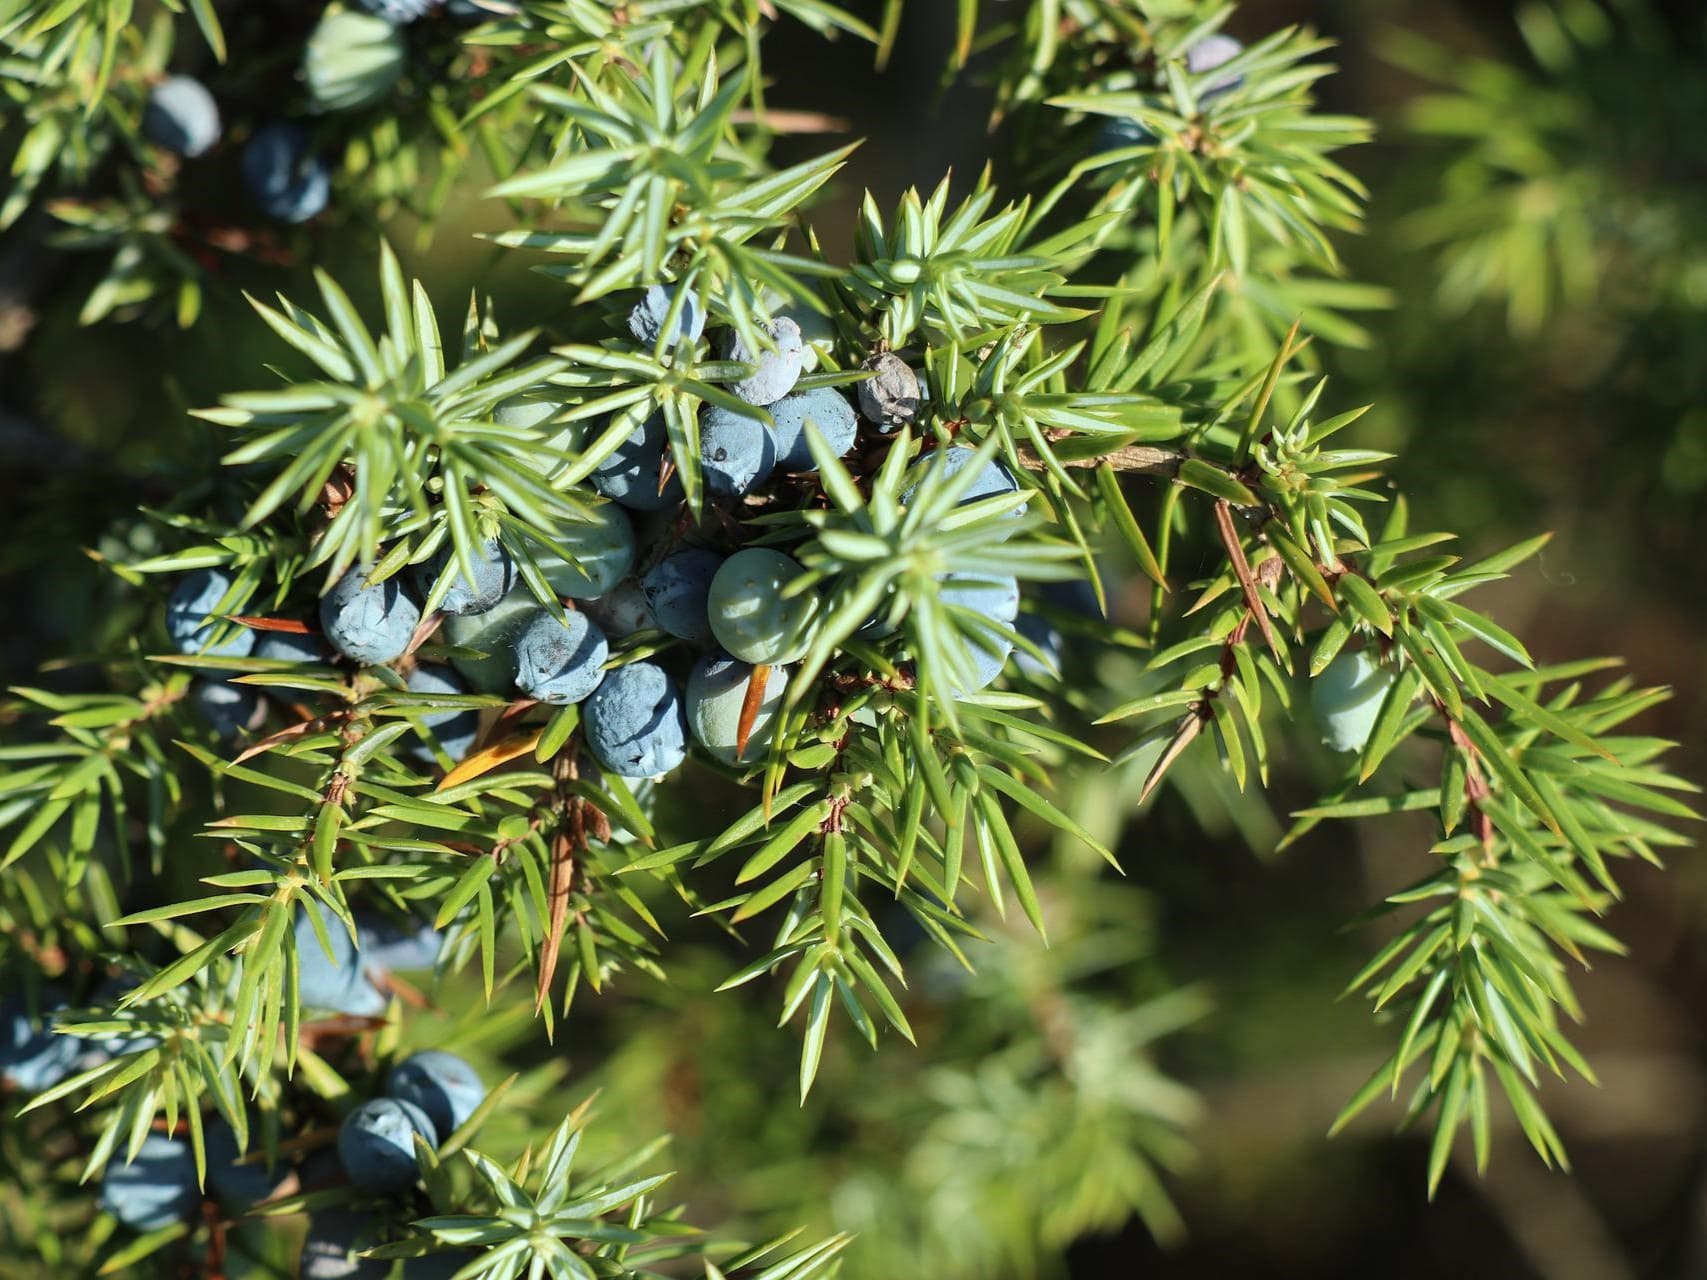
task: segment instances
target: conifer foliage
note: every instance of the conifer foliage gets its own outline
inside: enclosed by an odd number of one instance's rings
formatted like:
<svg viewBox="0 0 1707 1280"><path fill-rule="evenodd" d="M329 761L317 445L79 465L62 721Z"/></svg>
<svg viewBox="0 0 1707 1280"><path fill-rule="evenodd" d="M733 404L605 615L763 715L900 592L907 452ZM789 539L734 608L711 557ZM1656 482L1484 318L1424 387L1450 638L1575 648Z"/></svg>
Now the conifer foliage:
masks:
<svg viewBox="0 0 1707 1280"><path fill-rule="evenodd" d="M1433 824L1433 874L1379 905L1401 922L1351 985L1391 1029L1392 1056L1343 1112L1398 1092L1431 1132L1430 1189L1461 1130L1487 1160L1493 1107L1508 1106L1543 1161L1567 1159L1536 1093L1543 1075L1592 1073L1571 1042L1572 968L1621 944L1598 924L1627 858L1656 859L1689 813L1658 742L1624 727L1659 698L1598 657L1543 667L1476 600L1545 541L1479 554L1419 521L1320 372L1315 344L1359 344L1378 293L1344 280L1335 242L1358 228L1363 192L1344 155L1368 128L1315 107L1327 46L1300 28L1233 41L1230 5L1169 0L962 0L956 73L994 84L1001 172L889 199L867 194L846 244L814 231L813 211L851 149L773 165L764 42L783 23L892 53L902 0L868 20L826 0L373 0L295 5L25 0L0 21L13 176L0 223L45 217L57 242L107 264L81 307L84 323L198 324L222 254L308 253L332 235L364 245L366 280L316 271L312 295L250 298L277 354L194 414L223 454L213 493L142 514L155 549L100 553L149 621L97 663L105 693L16 687L0 752L0 1057L9 1188L0 1252L88 1272L184 1263L227 1274L602 1278L685 1274L791 1280L838 1273L849 1236L725 1242L670 1199L656 1149L581 1151L599 1118L541 1058L613 987L672 977L683 945L663 920L708 917L744 949L721 989L764 990L784 1024L746 1051L798 1055L798 1095L811 1094L831 1035L910 1055L918 976L1035 945L1002 922L1099 917L1040 893L1036 849L1063 840L1121 867L1063 792L1067 779L1142 759L1142 797L1192 768L1235 790L1262 788L1276 754L1324 741L1342 763L1332 791L1296 816L1287 844L1334 820L1423 812ZM1190 993L1132 1010L1073 1005L1079 1039L999 1078L1091 1080L1076 1053L1155 1080L1114 1098L1075 1164L1109 1176L1093 1195L1062 1188L1037 1236L1053 1245L1136 1212L1160 1236L1178 1229L1162 1180L1196 1103L1145 1059L1147 1041L1202 1012ZM448 313L368 225L483 193L489 241L560 287L563 331L516 330L484 295ZM744 801L721 811L670 799L710 776Z"/></svg>

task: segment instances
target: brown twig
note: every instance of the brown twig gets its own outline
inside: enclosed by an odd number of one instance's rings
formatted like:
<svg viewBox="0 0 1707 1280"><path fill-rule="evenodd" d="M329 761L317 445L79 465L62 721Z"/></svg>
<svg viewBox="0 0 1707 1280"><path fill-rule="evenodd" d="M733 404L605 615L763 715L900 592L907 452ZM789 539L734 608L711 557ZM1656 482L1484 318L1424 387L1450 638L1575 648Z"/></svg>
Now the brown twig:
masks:
<svg viewBox="0 0 1707 1280"><path fill-rule="evenodd" d="M1492 818L1484 810L1482 802L1493 794L1483 772L1481 752L1438 698L1431 698L1436 711L1446 722L1450 742L1464 753L1466 761L1464 791L1468 821L1482 848L1482 865L1490 868L1498 863L1495 850L1496 834Z"/></svg>
<svg viewBox="0 0 1707 1280"><path fill-rule="evenodd" d="M381 970L374 970L364 973L370 983L387 996L396 996L405 1004L416 1010L422 1010L430 1007L431 1003L427 996L417 987L389 971Z"/></svg>
<svg viewBox="0 0 1707 1280"><path fill-rule="evenodd" d="M1128 445L1104 454L1091 457L1055 460L1063 467L1070 469L1093 469L1107 463L1114 471L1171 478L1177 475L1187 455L1176 451L1141 445ZM1030 470L1043 470L1046 464L1032 449L1022 446L1017 451L1018 460Z"/></svg>
<svg viewBox="0 0 1707 1280"><path fill-rule="evenodd" d="M732 113L731 119L738 124L757 124L773 132L791 134L847 133L852 126L847 118L814 111L768 108L760 113L748 108L742 108Z"/></svg>
<svg viewBox="0 0 1707 1280"><path fill-rule="evenodd" d="M1234 525L1231 504L1224 499L1217 499L1214 509L1217 529L1251 614L1275 658L1284 665L1286 660L1274 631L1254 575L1245 554L1240 537Z"/></svg>
<svg viewBox="0 0 1707 1280"><path fill-rule="evenodd" d="M365 1032L378 1030L386 1025L384 1018L364 1015L342 1015L302 1024L299 1029L299 1038L303 1044L315 1050L322 1041L332 1039L342 1039Z"/></svg>

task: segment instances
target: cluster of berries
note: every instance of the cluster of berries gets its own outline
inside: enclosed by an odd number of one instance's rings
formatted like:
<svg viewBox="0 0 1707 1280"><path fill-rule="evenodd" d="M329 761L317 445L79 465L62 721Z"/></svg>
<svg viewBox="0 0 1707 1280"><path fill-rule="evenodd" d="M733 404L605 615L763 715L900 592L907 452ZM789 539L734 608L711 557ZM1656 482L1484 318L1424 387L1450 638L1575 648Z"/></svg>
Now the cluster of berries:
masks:
<svg viewBox="0 0 1707 1280"><path fill-rule="evenodd" d="M418 1179L414 1143L416 1135L436 1149L476 1110L487 1095L483 1084L469 1063L446 1051L422 1051L402 1061L388 1073L383 1094L354 1108L340 1126L335 1153L324 1149L304 1161L299 1176L303 1191L323 1191L344 1181L361 1194L391 1199L406 1194ZM393 1262L359 1255L387 1240L386 1223L394 1214L329 1207L312 1213L295 1273L303 1280L389 1280ZM459 1248L410 1258L403 1261L401 1280L449 1280L477 1255Z"/></svg>
<svg viewBox="0 0 1707 1280"><path fill-rule="evenodd" d="M116 1033L104 1036L80 1036L54 1031L55 1016L73 1007L62 986L50 983L40 987L33 1003L19 992L0 1000L0 1085L7 1090L33 1095L54 1087L73 1072L89 1070L114 1057L152 1047L159 1042L153 1036ZM97 1004L116 998L122 989L116 981L103 984L93 995Z"/></svg>
<svg viewBox="0 0 1707 1280"><path fill-rule="evenodd" d="M301 73L312 111L319 115L370 106L392 91L407 69L410 52L400 29L442 7L439 0L360 0L356 9L334 3L327 7L306 43ZM331 195L332 171L309 128L295 121L279 120L259 124L250 135L240 156L240 172L251 198L270 219L293 224L307 221L323 211ZM212 151L224 133L216 97L198 79L182 74L166 77L152 87L144 108L141 132L151 142L176 156L193 159ZM474 23L516 12L516 0L445 0L442 12L457 22Z"/></svg>
<svg viewBox="0 0 1707 1280"><path fill-rule="evenodd" d="M415 1133L436 1148L472 1117L487 1093L472 1066L453 1054L436 1050L417 1053L396 1065L387 1076L382 1095L351 1109L339 1128L335 1166L326 1152L307 1158L297 1176L305 1190L344 1179L360 1194L397 1196L416 1183ZM237 1215L280 1193L293 1172L282 1164L270 1168L260 1153L240 1156L236 1135L222 1118L213 1115L202 1125L207 1159L206 1196L197 1177L189 1139L157 1131L146 1136L134 1160L111 1159L103 1177L100 1204L122 1224L138 1231L153 1231L191 1218L209 1196L221 1211ZM443 944L440 932L418 922L402 925L377 917L357 917L355 939L334 921L321 941L306 910L297 916L296 939L301 1004L314 1011L367 1016L381 1014L387 1001L381 987L391 971L431 969ZM53 1030L54 1015L71 1007L62 988L48 983L32 1003L19 993L0 1001L0 1084L10 1091L35 1095L112 1057L144 1051L160 1043L152 1034L77 1035ZM316 1214L304 1246L301 1274L319 1279L389 1275L391 1263L354 1257L352 1252L379 1243L377 1219L345 1210ZM415 1280L453 1273L467 1258L465 1254L437 1254L407 1261L403 1276ZM115 980L95 991L95 1003L110 1002L121 988Z"/></svg>
<svg viewBox="0 0 1707 1280"><path fill-rule="evenodd" d="M466 567L445 548L405 572L373 583L368 565L351 568L319 602L318 633L260 632L221 623L214 615L235 581L223 568L184 574L166 602L167 637L182 652L324 663L337 655L366 666L397 664L412 692L518 696L555 707L580 703L583 742L602 766L625 779L653 778L681 765L693 741L726 766L760 761L788 682L788 666L804 656L821 601L814 593L788 591L805 569L772 546L727 547L727 520L688 527L663 415L657 411L639 423L591 473L591 519L563 522L550 547L535 541L527 552L564 608L548 610L523 582L510 552L495 537L480 544ZM751 352L733 330L719 340L724 357L751 370L728 390L771 420L711 404L697 421L702 474L711 506L726 510L778 475L801 475L817 469L805 435L809 422L838 457L855 449L864 423L879 439L918 417L923 395L917 373L892 351L868 359L854 402L837 386L796 387L812 355L796 321L783 315L769 324L770 346ZM1001 630L1017 626L1051 657L1061 640L1049 625L1020 618L1017 580L952 572L941 574L940 599L997 625L972 648L978 671L967 693L993 682L1013 651ZM643 343L700 341L707 317L693 293L653 285L630 311L627 327ZM549 475L576 459L584 442L580 423L553 429L565 405L536 397L507 400L492 414L499 425L554 430L539 465ZM191 688L194 705L223 737L258 728L266 713L262 697L247 686L200 680ZM477 711L443 708L422 719L452 761L467 755L480 734ZM951 445L930 450L918 461L900 498L908 505L928 475L953 476L978 457L972 449ZM1020 484L1005 464L985 462L961 501L1019 492ZM673 638L683 645L625 662L619 647L642 631ZM888 602L866 626L863 639L879 641L897 631L895 602ZM423 625L423 605L437 590L439 626ZM763 668L762 687L748 697L755 671ZM413 748L423 760L435 758L424 741Z"/></svg>
<svg viewBox="0 0 1707 1280"><path fill-rule="evenodd" d="M435 1149L460 1128L486 1098L486 1088L470 1064L448 1052L432 1050L418 1053L398 1064L388 1075L383 1094L350 1110L340 1126L337 1147L344 1173L356 1189L373 1195L395 1195L415 1185L418 1175L413 1140L417 1134Z"/></svg>
<svg viewBox="0 0 1707 1280"><path fill-rule="evenodd" d="M114 1058L143 1052L161 1043L154 1034L117 1032L83 1036L53 1029L54 1018L72 1007L63 988L50 982L39 989L33 1002L18 992L0 1001L0 1084L5 1091L33 1095L52 1088L74 1072L88 1071ZM147 1134L133 1162L115 1156L108 1164L101 1186L100 1205L121 1223L138 1231L152 1231L188 1218L204 1201L189 1141L160 1132ZM283 1179L257 1160L241 1158L235 1134L222 1118L210 1117L203 1125L208 1191L224 1210L239 1213L275 1194ZM93 994L94 1004L111 1004L123 987L115 980L103 983Z"/></svg>
<svg viewBox="0 0 1707 1280"><path fill-rule="evenodd" d="M109 1161L102 1180L100 1199L101 1207L128 1228L138 1231L154 1231L191 1218L206 1198L197 1177L193 1148L188 1140L155 1130L146 1136L135 1158L127 1162L118 1154ZM259 1152L247 1157L240 1154L235 1134L223 1119L215 1117L203 1120L203 1141L206 1158L206 1187L216 1204L228 1213L242 1213L279 1193L290 1173L286 1166L269 1167Z"/></svg>
<svg viewBox="0 0 1707 1280"><path fill-rule="evenodd" d="M471 1065L452 1053L429 1049L395 1064L386 1077L383 1093L350 1109L338 1128L335 1158L325 1149L312 1154L296 1170L283 1163L270 1167L260 1151L241 1156L233 1130L218 1116L203 1122L207 1193L223 1212L239 1215L291 1188L314 1192L343 1181L362 1196L393 1197L407 1193L418 1181L415 1137L436 1148L468 1121L486 1098L486 1088ZM189 1219L207 1199L197 1178L193 1149L185 1139L154 1131L145 1138L134 1160L110 1160L102 1180L101 1206L122 1224L136 1231L154 1231ZM337 1208L313 1214L303 1245L298 1274L308 1280L378 1280L391 1274L392 1261L357 1256L382 1241L382 1215ZM404 1261L404 1280L439 1280L458 1271L472 1256L466 1251L434 1253Z"/></svg>

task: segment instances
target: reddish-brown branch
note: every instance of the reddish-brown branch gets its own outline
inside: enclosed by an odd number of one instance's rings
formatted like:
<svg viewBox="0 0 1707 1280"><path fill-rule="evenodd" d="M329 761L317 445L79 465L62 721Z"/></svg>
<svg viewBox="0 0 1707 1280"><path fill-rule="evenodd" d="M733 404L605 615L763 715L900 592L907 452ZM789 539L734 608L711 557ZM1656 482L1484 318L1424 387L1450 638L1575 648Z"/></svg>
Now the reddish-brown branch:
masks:
<svg viewBox="0 0 1707 1280"><path fill-rule="evenodd" d="M1218 532L1244 596L1248 608L1272 653L1284 665L1285 659L1234 523L1231 504L1223 499L1217 499L1214 509Z"/></svg>
<svg viewBox="0 0 1707 1280"><path fill-rule="evenodd" d="M1070 469L1092 469L1107 463L1114 471L1171 478L1177 475L1187 455L1176 451L1141 445L1128 445L1098 456L1055 460L1060 466ZM1043 470L1045 462L1031 449L1022 446L1017 451L1018 460L1030 470Z"/></svg>

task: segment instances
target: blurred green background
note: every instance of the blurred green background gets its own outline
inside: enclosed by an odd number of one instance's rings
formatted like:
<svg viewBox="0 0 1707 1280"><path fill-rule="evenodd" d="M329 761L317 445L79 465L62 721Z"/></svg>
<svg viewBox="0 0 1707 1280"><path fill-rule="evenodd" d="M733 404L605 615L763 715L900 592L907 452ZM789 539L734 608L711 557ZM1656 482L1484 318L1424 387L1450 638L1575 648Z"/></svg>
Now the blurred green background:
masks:
<svg viewBox="0 0 1707 1280"><path fill-rule="evenodd" d="M680 979L669 991L631 977L611 997L581 1000L559 1046L578 1090L602 1088L603 1140L616 1144L673 1129L681 1195L702 1218L801 1220L864 1231L853 1277L900 1276L895 1257L931 1258L934 1280L1048 1274L1081 1276L1480 1277L1592 1280L1707 1276L1707 876L1687 858L1665 872L1631 866L1609 926L1632 951L1581 976L1582 1046L1602 1084L1546 1084L1541 1094L1574 1158L1573 1177L1541 1169L1509 1122L1484 1179L1457 1159L1432 1206L1424 1201L1425 1138L1387 1132L1397 1110L1377 1108L1331 1142L1323 1136L1340 1105L1387 1052L1390 1034L1338 991L1385 935L1345 924L1428 867L1429 824L1393 819L1321 830L1274 856L1286 813L1316 798L1331 769L1301 731L1267 798L1232 801L1206 771L1187 772L1134 820L1135 770L1078 783L1078 815L1122 836L1117 887L1070 849L1045 850L1055 948L1009 928L973 983L918 960L911 999L922 1047L834 1045L808 1109L772 1105L793 1095L794 1032L774 1029L774 990L710 996L736 954L709 928L677 931ZM1543 660L1621 653L1639 680L1677 690L1642 728L1678 740L1680 772L1707 781L1703 758L1707 402L1707 15L1699 2L1520 5L1497 0L1247 0L1229 28L1245 38L1303 21L1340 41L1341 73L1323 84L1324 109L1375 116L1381 141L1343 159L1372 189L1368 235L1342 246L1354 277L1392 289L1392 309L1367 317L1368 345L1322 349L1336 408L1373 401L1356 443L1393 450L1419 526L1459 530L1471 555L1549 528L1554 542L1485 602ZM114 618L116 592L82 552L140 504L171 503L216 443L182 411L253 384L276 348L233 293L188 334L133 324L79 329L75 312L96 265L44 251L38 223L0 241L0 675L34 681L41 662L88 651ZM938 93L954 6L923 0L910 5L895 65L879 77L862 47L778 32L771 103L838 112L865 142L815 218L826 244L844 240L862 187L887 206L904 186L977 171L989 149L986 101L974 82ZM474 201L457 206L410 263L454 314L473 287L497 297L507 324L573 325L556 288L468 238L495 214ZM365 280L372 229L348 227L318 242L320 260ZM1475 91L1448 102L1403 33L1427 38ZM1102 1011L1073 1024L1107 1031L1109 1046L1052 1041L1060 1001ZM231 284L301 293L304 263L238 275ZM1183 1228L1145 1187L1155 1165L1112 1158L1114 1139L1155 1158ZM1123 1218L1126 1198L1150 1205L1148 1225ZM812 137L788 140L785 154L823 146Z"/></svg>

